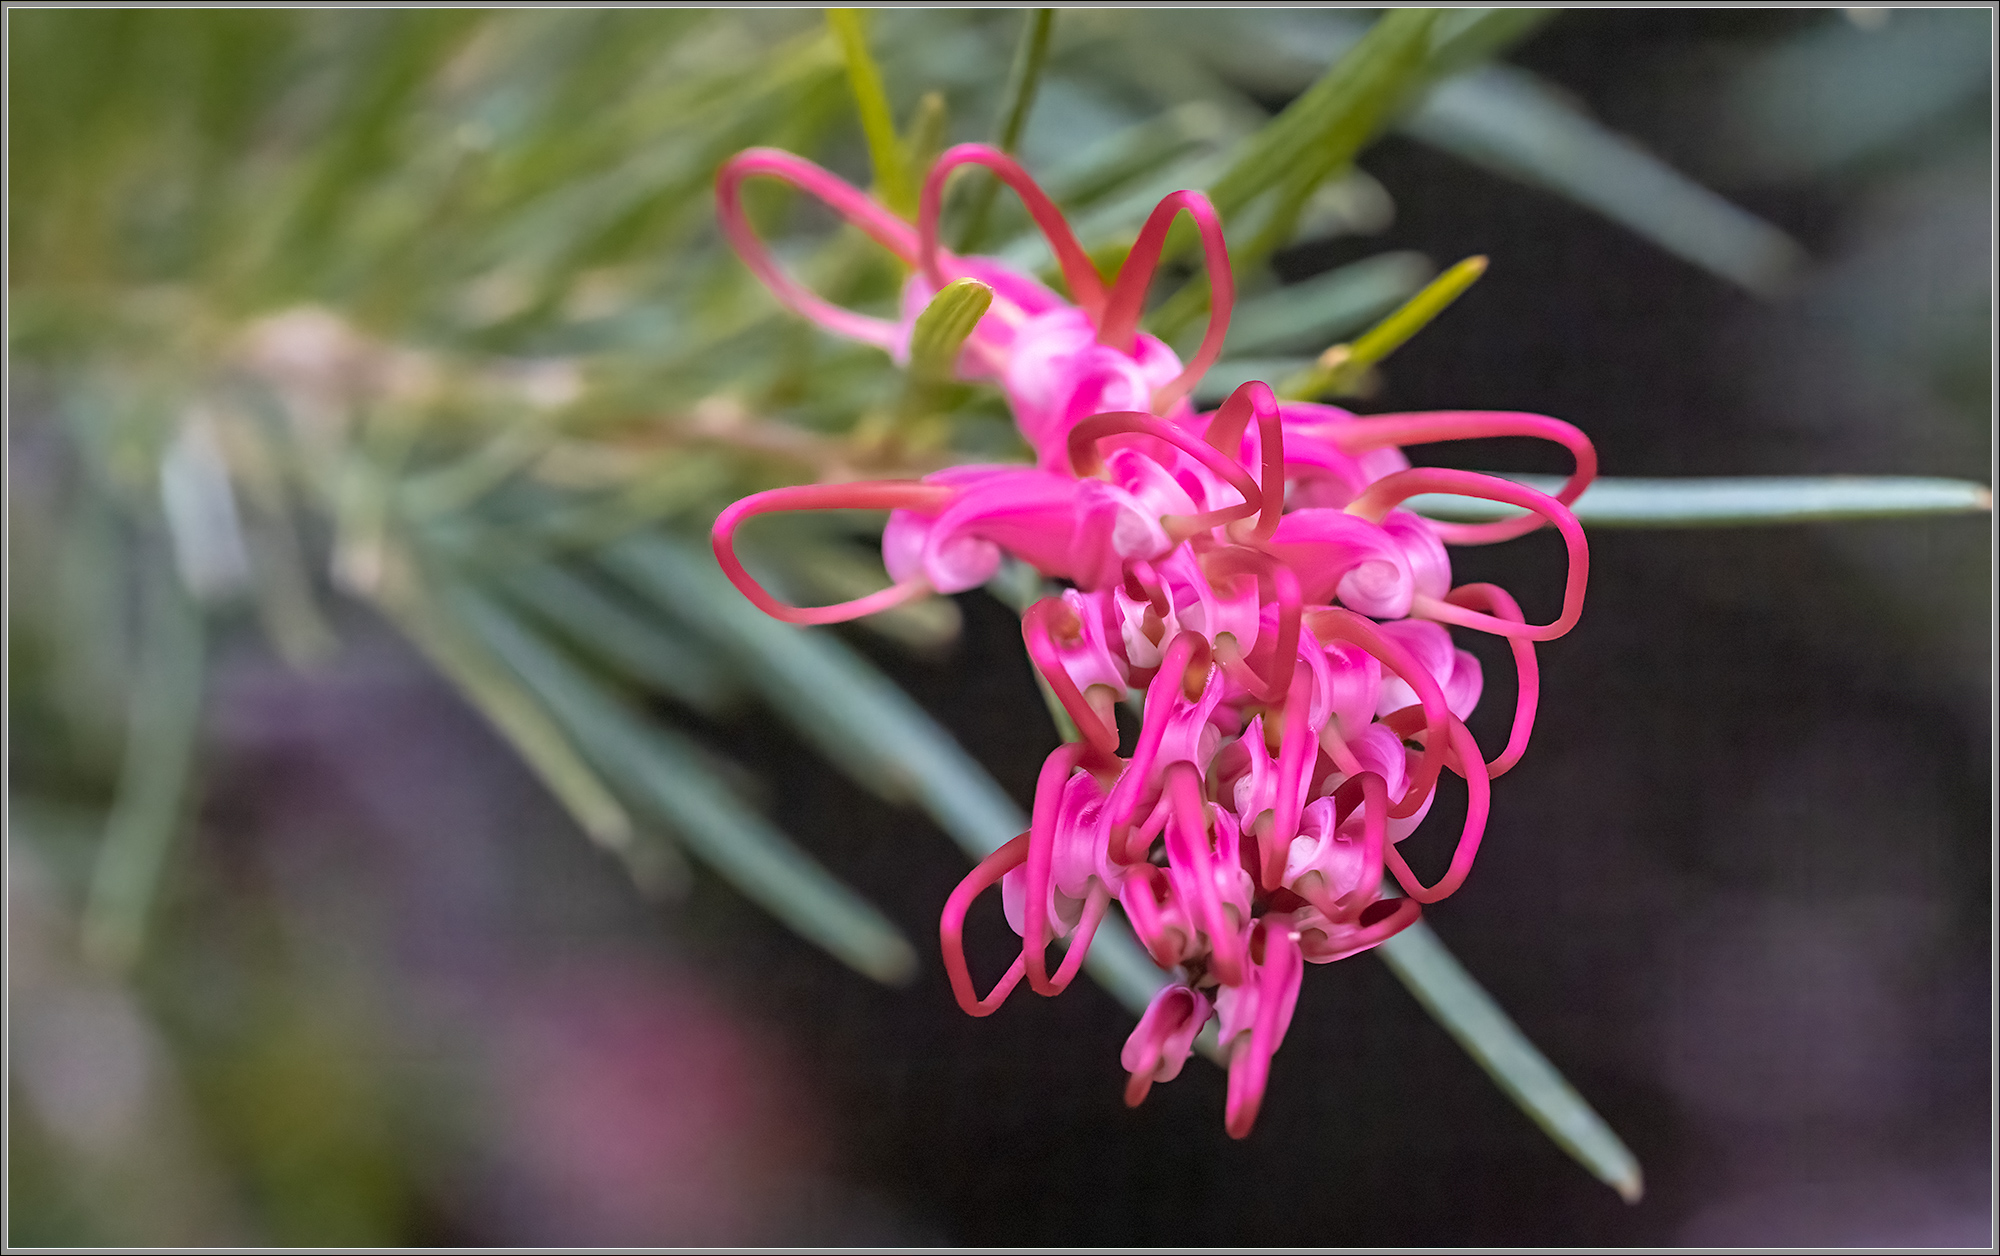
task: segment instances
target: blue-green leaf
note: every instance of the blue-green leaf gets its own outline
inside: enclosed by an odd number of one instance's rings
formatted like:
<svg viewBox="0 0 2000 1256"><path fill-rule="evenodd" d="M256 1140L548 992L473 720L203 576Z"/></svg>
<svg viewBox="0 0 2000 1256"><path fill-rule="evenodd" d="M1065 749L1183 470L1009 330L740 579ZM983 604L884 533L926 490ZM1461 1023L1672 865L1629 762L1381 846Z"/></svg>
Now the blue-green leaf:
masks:
<svg viewBox="0 0 2000 1256"><path fill-rule="evenodd" d="M95 961L124 969L138 958L164 864L187 807L203 704L206 650L202 617L162 555L145 570L145 634L129 707L128 739L113 802L94 867L83 922L83 947Z"/></svg>
<svg viewBox="0 0 2000 1256"><path fill-rule="evenodd" d="M1510 1097L1568 1153L1631 1203L1643 1195L1643 1178L1637 1159L1604 1121L1520 1031L1516 1025L1443 945L1425 921L1419 921L1379 947L1378 952L1429 1013L1453 1036Z"/></svg>
<svg viewBox="0 0 2000 1256"><path fill-rule="evenodd" d="M1245 354L1278 353L1288 350L1321 350L1336 338L1363 327L1421 289L1433 274L1433 267L1423 255L1412 252L1391 252L1370 257L1304 281L1275 289L1241 302L1231 317L1227 342L1229 352Z"/></svg>
<svg viewBox="0 0 2000 1256"><path fill-rule="evenodd" d="M695 746L673 730L641 719L490 600L459 588L449 595L453 607L541 698L605 774L656 821L669 827L708 865L803 936L867 976L892 985L907 981L916 969L915 952L893 925L878 911L722 785Z"/></svg>
<svg viewBox="0 0 2000 1256"><path fill-rule="evenodd" d="M1675 527L1726 526L1989 512L1993 502L1990 488L1974 482L1942 478L1870 476L1793 477L1609 478L1596 480L1571 508L1583 523L1597 527ZM1405 505L1422 515L1458 522L1482 522L1512 517L1520 512L1500 503L1442 494L1425 494L1410 499ZM1506 477L1552 493L1563 483L1559 476L1510 475Z"/></svg>
<svg viewBox="0 0 2000 1256"><path fill-rule="evenodd" d="M1487 66L1441 84L1400 126L1416 138L1495 172L1550 189L1625 226L1680 257L1757 292L1772 292L1789 279L1806 260L1801 249L1785 234L1676 171L1626 137L1606 129L1528 73L1505 66Z"/></svg>
<svg viewBox="0 0 2000 1256"><path fill-rule="evenodd" d="M709 555L663 537L640 535L611 546L603 555L607 568L666 611L702 633L736 659L745 677L761 688L777 713L856 781L889 799L916 801L971 858L980 860L1027 828L1027 816L974 760L916 702L830 634L779 623L749 603L728 583ZM1136 1014L1166 980L1120 920L1105 919L1085 965L1095 979Z"/></svg>

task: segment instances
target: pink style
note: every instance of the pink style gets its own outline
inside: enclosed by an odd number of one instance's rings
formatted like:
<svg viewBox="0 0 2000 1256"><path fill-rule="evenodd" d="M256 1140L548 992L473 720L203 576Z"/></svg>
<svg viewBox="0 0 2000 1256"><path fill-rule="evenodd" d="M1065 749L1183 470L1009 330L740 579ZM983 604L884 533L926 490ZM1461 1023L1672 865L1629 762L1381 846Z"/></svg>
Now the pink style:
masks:
<svg viewBox="0 0 2000 1256"><path fill-rule="evenodd" d="M915 319L944 284L967 277L992 287L994 299L960 354L959 375L999 386L1037 458L1034 466L958 466L917 481L815 484L760 492L724 509L713 527L714 552L731 581L763 611L800 625L840 622L925 595L977 588L1011 555L1070 587L1033 605L1022 621L1028 654L1081 735L1045 761L1028 830L987 857L948 898L939 927L947 974L963 1009L990 1015L1022 980L1043 996L1067 988L1114 899L1168 980L1124 1046L1128 1104L1177 1075L1212 1016L1229 1073L1226 1130L1246 1137L1262 1104L1270 1061L1291 1021L1304 964L1336 961L1383 943L1464 883L1484 834L1492 781L1519 761L1532 731L1539 685L1534 643L1565 635L1581 615L1589 555L1570 504L1596 475L1595 451L1579 430L1554 418L1507 412L1446 412L1359 417L1331 406L1278 401L1264 383L1244 384L1214 413L1195 414L1186 397L1220 354L1235 296L1219 219L1200 192L1173 192L1150 215L1114 281L1106 285L1051 201L1013 159L990 147L964 144L945 153L926 179L914 227L827 171L788 153L755 148L728 161L717 178L720 225L748 265L788 309L905 361ZM739 188L751 176L773 177L819 198L911 267L898 322L872 318L824 302L781 270L743 216ZM745 572L733 549L736 528L762 512L859 508L890 511L882 542L890 588L840 605L805 609L780 603ZM1051 246L1072 302L989 259L953 256L938 244L938 223L947 177L965 164L985 166L1017 193ZM1562 610L1550 623L1530 624L1512 597L1493 584L1452 585L1446 546L1502 542L1548 524L1561 533L1569 561ZM1136 327L1170 224L1185 212L1200 232L1213 295L1211 321L1191 362ZM1555 496L1479 473L1411 467L1402 445L1497 436L1550 439L1571 452L1576 469ZM1464 726L1483 688L1479 662L1451 642L1452 625L1506 637L1519 675L1519 697L1507 745L1489 761ZM1468 810L1446 871L1426 885L1398 848L1427 814L1446 770L1467 782ZM974 988L963 951L962 927L974 900L994 885L1023 948L988 994ZM1480 497L1522 508L1521 517L1478 525L1434 523L1400 507L1421 492ZM1145 693L1135 736L1120 733L1114 710L1130 690ZM1048 945L1067 944L1052 968Z"/></svg>

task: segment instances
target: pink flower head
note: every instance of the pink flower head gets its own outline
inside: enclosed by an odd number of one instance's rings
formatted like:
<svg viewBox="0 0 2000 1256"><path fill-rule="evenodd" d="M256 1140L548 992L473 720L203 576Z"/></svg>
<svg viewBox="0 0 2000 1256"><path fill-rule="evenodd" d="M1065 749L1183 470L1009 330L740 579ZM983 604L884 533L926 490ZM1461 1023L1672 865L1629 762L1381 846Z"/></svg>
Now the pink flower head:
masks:
<svg viewBox="0 0 2000 1256"><path fill-rule="evenodd" d="M1278 401L1263 383L1244 384L1211 414L1195 414L1185 398L1221 350L1235 294L1217 215L1199 192L1176 192L1159 202L1111 284L1104 283L1054 205L1012 158L979 144L946 152L926 179L914 227L826 171L790 154L754 149L725 163L717 184L725 234L782 303L831 331L906 358L914 320L946 282L972 277L993 289L992 303L962 348L958 374L999 386L1036 458L1033 467L957 466L917 481L809 485L754 494L721 512L712 535L718 560L735 585L765 611L794 623L836 623L933 592L957 593L985 583L1009 555L1070 586L1032 606L1022 620L1029 657L1081 734L1044 763L1030 829L983 860L947 900L939 930L954 995L971 1015L990 1015L1023 978L1042 995L1067 987L1114 899L1168 980L1125 1045L1129 1103L1178 1073L1213 1007L1230 1076L1227 1131L1247 1136L1263 1101L1270 1061L1290 1024L1304 962L1327 963L1383 943L1464 882L1483 838L1492 781L1519 761L1532 730L1539 685L1534 643L1563 636L1580 616L1589 555L1569 506L1595 476L1595 451L1575 427L1541 415L1461 411L1362 417L1331 406ZM817 196L912 268L897 321L869 318L826 303L780 270L741 212L740 183L750 176L778 178ZM776 601L735 558L735 528L761 512L846 508L890 511L882 545L891 587L838 606L801 609ZM1053 250L1069 299L991 259L955 257L938 244L944 180L964 164L985 165L1018 194ZM1447 546L1501 542L1547 524L1563 537L1569 566L1560 613L1532 624L1506 591L1489 584L1453 585ZM1199 229L1213 296L1211 321L1191 363L1136 326L1169 226L1185 212ZM1486 475L1410 466L1403 445L1497 436L1549 439L1571 452L1576 470L1554 496ZM1507 639L1520 693L1506 748L1489 762L1464 726L1484 687L1478 661L1452 642L1451 627ZM1022 950L991 992L977 994L963 954L963 922L978 896L995 885ZM1400 847L1426 816L1447 770L1466 780L1467 812L1444 874L1425 884ZM1521 508L1520 517L1479 525L1434 523L1402 507L1423 492L1481 497ZM1121 735L1113 707L1132 689L1145 697L1136 737ZM1047 945L1067 939L1060 963L1051 971Z"/></svg>

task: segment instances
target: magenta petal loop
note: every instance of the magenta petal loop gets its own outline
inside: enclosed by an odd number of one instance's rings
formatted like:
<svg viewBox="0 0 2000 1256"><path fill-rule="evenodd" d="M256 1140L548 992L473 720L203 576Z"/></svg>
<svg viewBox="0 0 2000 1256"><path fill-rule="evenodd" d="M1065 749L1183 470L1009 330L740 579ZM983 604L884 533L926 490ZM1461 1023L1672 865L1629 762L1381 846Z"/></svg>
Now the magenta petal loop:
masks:
<svg viewBox="0 0 2000 1256"><path fill-rule="evenodd" d="M1102 278L1056 206L1013 157L975 143L947 150L925 180L914 226L810 161L755 148L726 162L717 179L718 218L728 240L786 308L905 363L914 323L945 283L975 278L995 294L957 360L958 377L998 388L1034 458L1031 465L955 466L916 481L808 485L756 494L723 510L712 533L718 564L750 601L795 624L835 623L935 593L962 594L990 581L1010 557L1061 583L1022 617L1028 659L1082 738L1049 755L1037 784L1032 827L974 868L945 904L939 934L954 997L973 1016L992 1014L1019 983L1048 996L1070 984L1114 899L1155 964L1170 975L1124 1046L1128 1104L1179 1073L1212 1014L1229 1071L1226 1129L1247 1137L1265 1100L1271 1061L1292 1019L1304 963L1330 963L1382 944L1464 883L1484 837L1493 781L1522 758L1538 711L1538 643L1564 636L1581 615L1589 551L1570 507L1596 474L1596 452L1573 425L1533 413L1453 411L1363 417L1333 406L1280 401L1264 383L1243 384L1212 414L1196 414L1185 399L1221 351L1235 294L1220 219L1202 194L1176 191L1154 208L1115 278ZM748 223L740 188L750 178L777 180L815 197L911 268L894 321L830 305L787 273ZM737 532L765 512L882 510L886 589L831 607L790 607L759 585L736 555ZM992 258L952 256L938 238L946 182L963 165L983 166L1016 194L1051 247L1066 295ZM1171 227L1183 217L1195 226L1212 294L1212 315L1191 362L1137 327ZM1454 585L1448 546L1498 543L1548 526L1561 537L1566 564L1561 607L1524 609L1495 584ZM1404 446L1499 437L1559 444L1575 468L1554 496L1493 476L1412 465ZM1506 639L1519 683L1508 742L1489 762L1464 725L1483 696L1482 667L1455 636L1473 630ZM1021 946L982 996L964 950L965 920L982 893L994 887ZM1478 496L1519 508L1520 516L1478 526L1434 523L1402 507L1426 492ZM1444 772L1464 779L1466 803L1456 842L1411 837L1430 816ZM1145 699L1136 720L1119 727L1119 707L1135 692Z"/></svg>

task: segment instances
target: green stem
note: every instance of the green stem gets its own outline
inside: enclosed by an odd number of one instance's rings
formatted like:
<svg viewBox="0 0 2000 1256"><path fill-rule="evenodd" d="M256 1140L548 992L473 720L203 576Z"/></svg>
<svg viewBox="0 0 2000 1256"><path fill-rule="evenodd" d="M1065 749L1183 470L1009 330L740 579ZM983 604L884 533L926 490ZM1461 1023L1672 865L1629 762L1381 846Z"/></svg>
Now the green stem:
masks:
<svg viewBox="0 0 2000 1256"><path fill-rule="evenodd" d="M1002 111L992 142L1003 152L1014 153L1035 98L1046 59L1055 10L1044 8L1030 10L1017 46L1004 95ZM981 178L958 245L959 252L973 252L982 241L987 227L987 220L999 188L998 181L988 174Z"/></svg>

